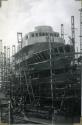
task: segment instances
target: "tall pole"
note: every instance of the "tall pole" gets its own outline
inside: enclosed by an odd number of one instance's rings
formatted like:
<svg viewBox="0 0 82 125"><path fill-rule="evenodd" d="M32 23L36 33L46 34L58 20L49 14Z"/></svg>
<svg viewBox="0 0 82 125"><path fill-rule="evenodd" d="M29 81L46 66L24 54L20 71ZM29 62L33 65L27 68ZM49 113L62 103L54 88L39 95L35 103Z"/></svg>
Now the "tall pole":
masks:
<svg viewBox="0 0 82 125"><path fill-rule="evenodd" d="M61 38L64 39L64 26L65 25L61 24Z"/></svg>
<svg viewBox="0 0 82 125"><path fill-rule="evenodd" d="M82 7L80 10L80 47L81 57L82 55Z"/></svg>
<svg viewBox="0 0 82 125"><path fill-rule="evenodd" d="M2 76L2 40L0 40L0 87L1 89L2 80L1 82Z"/></svg>
<svg viewBox="0 0 82 125"><path fill-rule="evenodd" d="M81 0L81 4L80 15L80 46L81 58L82 56L82 0ZM81 60L81 117L82 115L82 58Z"/></svg>
<svg viewBox="0 0 82 125"><path fill-rule="evenodd" d="M80 50L81 62L81 81L80 79L81 85L81 118L82 116L82 0L74 0L76 1L80 1L81 2L80 15Z"/></svg>
<svg viewBox="0 0 82 125"><path fill-rule="evenodd" d="M22 33L18 32L17 35L18 44L20 48L20 50L22 49ZM19 62L19 66L20 78L20 90L21 88L21 68L20 63L22 62ZM20 51L20 53L19 57L20 55L20 59L22 59L22 55Z"/></svg>
<svg viewBox="0 0 82 125"><path fill-rule="evenodd" d="M48 39L49 45L49 49L50 61L50 81L51 89L51 93L52 105L51 104L52 112L52 125L54 125L54 112L53 99L54 98L53 91L53 77L52 64L52 49L51 42L52 40L49 34Z"/></svg>
<svg viewBox="0 0 82 125"><path fill-rule="evenodd" d="M2 51L2 40L0 40L0 54Z"/></svg>
<svg viewBox="0 0 82 125"><path fill-rule="evenodd" d="M3 67L3 74L4 84L6 88L6 81L7 69L7 57L6 59L7 53L6 54L7 50L6 46L4 46L4 55L3 59L4 57L3 61L4 59L3 64L4 62Z"/></svg>
<svg viewBox="0 0 82 125"><path fill-rule="evenodd" d="M13 69L14 73L17 73L15 72L16 64L15 66L16 62L15 59L16 50L16 46L14 44L12 47L12 71Z"/></svg>
<svg viewBox="0 0 82 125"><path fill-rule="evenodd" d="M82 0L74 0L76 1L80 1L81 2L80 15L80 52L81 54L80 55L82 56Z"/></svg>
<svg viewBox="0 0 82 125"><path fill-rule="evenodd" d="M22 33L20 32L17 33L17 38L18 42L19 50L22 49Z"/></svg>
<svg viewBox="0 0 82 125"><path fill-rule="evenodd" d="M23 41L22 37L22 33L19 33L18 31L17 36L18 44L20 49L18 50L20 51L19 54L19 59L20 57L19 64L19 77L20 89L19 91L21 95L22 90L21 92L21 85L22 81L21 76L22 76L21 71L22 69L21 64L22 58L22 54L20 50L22 49L22 39ZM19 96L19 98L20 98L20 97Z"/></svg>
<svg viewBox="0 0 82 125"><path fill-rule="evenodd" d="M0 90L1 88L3 83L2 82L2 40L0 40ZM2 112L1 99L0 100L0 112L1 118L0 116L0 121L1 123Z"/></svg>
<svg viewBox="0 0 82 125"><path fill-rule="evenodd" d="M12 63L14 64L15 62L15 57L14 57L16 52L16 48L14 44L12 47ZM15 66L16 65L14 65L14 66Z"/></svg>
<svg viewBox="0 0 82 125"><path fill-rule="evenodd" d="M15 45L12 45L12 56L14 56L16 52L16 48Z"/></svg>
<svg viewBox="0 0 82 125"><path fill-rule="evenodd" d="M11 124L11 116L12 118L11 113L11 90L12 92L11 87L11 83L9 79L10 77L10 47L7 47L7 83L8 81L7 85L9 82L10 93L9 97L10 96L9 102L8 100L9 104L9 125Z"/></svg>
<svg viewBox="0 0 82 125"><path fill-rule="evenodd" d="M9 125L11 124L11 112L10 114L11 110L10 112L11 107L10 104L11 106L10 101L9 99L8 104L9 108L8 106L9 110Z"/></svg>
<svg viewBox="0 0 82 125"><path fill-rule="evenodd" d="M74 54L75 52L75 27L74 20L74 16L71 16L71 27L72 39L73 49Z"/></svg>

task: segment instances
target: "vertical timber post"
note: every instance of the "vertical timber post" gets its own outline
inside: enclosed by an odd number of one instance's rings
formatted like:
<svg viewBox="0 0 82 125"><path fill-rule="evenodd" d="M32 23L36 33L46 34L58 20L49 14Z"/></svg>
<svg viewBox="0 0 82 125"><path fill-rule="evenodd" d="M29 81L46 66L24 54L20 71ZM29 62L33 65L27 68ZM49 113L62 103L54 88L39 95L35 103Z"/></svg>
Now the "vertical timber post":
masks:
<svg viewBox="0 0 82 125"><path fill-rule="evenodd" d="M19 50L22 49L22 33L18 32L17 34L17 38L19 47Z"/></svg>
<svg viewBox="0 0 82 125"><path fill-rule="evenodd" d="M71 16L71 27L72 39L73 49L74 54L75 52L75 29L74 20L74 16Z"/></svg>
<svg viewBox="0 0 82 125"><path fill-rule="evenodd" d="M49 44L49 49L50 61L50 81L51 89L51 93L52 105L51 104L52 112L52 125L54 125L54 112L53 99L54 95L53 94L53 78L52 65L52 51L51 40L52 40L49 34L48 38Z"/></svg>
<svg viewBox="0 0 82 125"><path fill-rule="evenodd" d="M64 39L64 26L65 25L61 24L61 38Z"/></svg>
<svg viewBox="0 0 82 125"><path fill-rule="evenodd" d="M0 40L0 88L1 88L3 83L2 82L2 40ZM1 98L0 100L0 116L1 114L0 118L0 122L1 122L2 114L2 109L1 102Z"/></svg>
<svg viewBox="0 0 82 125"><path fill-rule="evenodd" d="M81 77L80 81L81 85L81 118L82 116L82 0L74 0L76 1L80 1L81 2L80 15L80 51L81 63L81 71L80 69L81 73Z"/></svg>
<svg viewBox="0 0 82 125"><path fill-rule="evenodd" d="M22 48L22 33L18 32L17 35L18 44L20 49L19 50L23 49ZM21 88L21 68L20 63L22 62L19 62L19 66L20 78L20 90ZM19 57L20 55L20 59L22 59L21 55L22 57L21 51Z"/></svg>
<svg viewBox="0 0 82 125"><path fill-rule="evenodd" d="M80 50L81 62L81 118L82 116L82 8L81 6L80 13Z"/></svg>
<svg viewBox="0 0 82 125"><path fill-rule="evenodd" d="M16 70L16 60L15 62L16 58L15 60L16 47L14 44L12 47L12 68L14 72L15 73L17 72L15 72ZM15 74L15 75L16 75L17 74Z"/></svg>

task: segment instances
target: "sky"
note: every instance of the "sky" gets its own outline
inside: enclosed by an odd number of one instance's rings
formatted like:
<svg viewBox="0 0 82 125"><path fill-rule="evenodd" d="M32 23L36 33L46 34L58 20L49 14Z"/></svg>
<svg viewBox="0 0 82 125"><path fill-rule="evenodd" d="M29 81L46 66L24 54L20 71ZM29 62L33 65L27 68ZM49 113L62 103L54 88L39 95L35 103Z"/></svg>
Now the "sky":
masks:
<svg viewBox="0 0 82 125"><path fill-rule="evenodd" d="M17 32L22 32L24 37L25 33L27 33L34 30L34 27L38 25L48 25L53 27L54 31L60 32L61 30L61 26L62 22L64 25L64 29L66 41L69 42L68 37L69 36L71 36L71 16L74 16L75 18L76 37L76 47L78 46L79 48L79 23L80 21L79 16L80 2L76 2L75 0L10 0L6 1L2 1L2 6L0 9L0 39L4 40L3 41L3 44L10 46L14 44L17 45Z"/></svg>

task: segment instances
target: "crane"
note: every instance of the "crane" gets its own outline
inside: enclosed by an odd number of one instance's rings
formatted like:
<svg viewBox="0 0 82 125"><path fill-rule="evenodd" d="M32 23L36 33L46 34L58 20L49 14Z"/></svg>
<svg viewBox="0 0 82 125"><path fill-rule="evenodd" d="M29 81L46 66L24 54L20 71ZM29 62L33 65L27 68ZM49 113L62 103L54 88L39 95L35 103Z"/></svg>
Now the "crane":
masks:
<svg viewBox="0 0 82 125"><path fill-rule="evenodd" d="M9 1L7 0L0 0L0 9L2 5L2 1Z"/></svg>

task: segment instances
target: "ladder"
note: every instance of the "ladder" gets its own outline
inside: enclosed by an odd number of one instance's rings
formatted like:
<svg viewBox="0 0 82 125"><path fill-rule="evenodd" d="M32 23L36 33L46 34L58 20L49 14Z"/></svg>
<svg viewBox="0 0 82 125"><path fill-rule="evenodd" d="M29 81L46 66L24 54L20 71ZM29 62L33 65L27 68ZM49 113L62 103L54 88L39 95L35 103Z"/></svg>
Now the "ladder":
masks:
<svg viewBox="0 0 82 125"><path fill-rule="evenodd" d="M64 101L65 94L65 90L64 88L64 92L61 102L59 112L61 111ZM66 88L66 87L65 86L65 88Z"/></svg>
<svg viewBox="0 0 82 125"><path fill-rule="evenodd" d="M30 104L33 105L35 101L35 96L33 90L33 88L31 82L31 77L29 73L29 68L28 70L28 74L26 76L26 72L24 68L23 72L24 70L24 75L27 88L28 94L29 94ZM27 65L27 67L28 67L28 66ZM28 77L28 78L27 79L27 77Z"/></svg>

